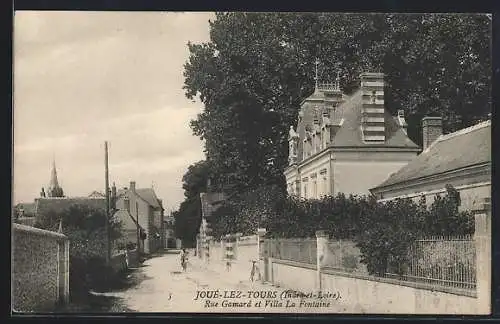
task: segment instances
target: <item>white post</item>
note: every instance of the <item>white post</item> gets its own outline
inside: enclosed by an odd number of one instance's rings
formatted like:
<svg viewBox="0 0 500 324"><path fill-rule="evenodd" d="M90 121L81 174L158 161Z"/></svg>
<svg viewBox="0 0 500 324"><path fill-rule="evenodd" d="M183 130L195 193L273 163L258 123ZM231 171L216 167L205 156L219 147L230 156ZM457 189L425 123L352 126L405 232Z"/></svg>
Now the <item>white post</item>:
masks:
<svg viewBox="0 0 500 324"><path fill-rule="evenodd" d="M268 271L267 266L268 266L267 261L267 257L264 244L264 237L266 233L266 229L264 228L259 228L257 231L258 238L257 242L258 262L259 271L261 271L261 281L264 282L268 281L267 275Z"/></svg>
<svg viewBox="0 0 500 324"><path fill-rule="evenodd" d="M220 252L221 260L224 260L225 251L224 246L224 238L221 238L220 243Z"/></svg>
<svg viewBox="0 0 500 324"><path fill-rule="evenodd" d="M321 269L325 257L326 245L328 242L328 234L323 230L316 231L317 254L317 287L319 292L321 292L322 288L322 284Z"/></svg>
<svg viewBox="0 0 500 324"><path fill-rule="evenodd" d="M491 314L491 205L490 198L486 198L474 211L475 217L475 232L474 237L476 252L476 286L478 309L477 307L478 314Z"/></svg>

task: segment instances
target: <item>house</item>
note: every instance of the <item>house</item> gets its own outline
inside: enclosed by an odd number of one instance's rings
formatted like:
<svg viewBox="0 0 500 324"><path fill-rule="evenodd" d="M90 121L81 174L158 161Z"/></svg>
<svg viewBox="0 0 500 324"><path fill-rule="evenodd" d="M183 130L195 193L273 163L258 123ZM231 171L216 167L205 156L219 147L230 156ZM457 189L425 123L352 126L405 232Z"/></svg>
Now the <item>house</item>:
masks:
<svg viewBox="0 0 500 324"><path fill-rule="evenodd" d="M164 211L161 200L156 195L153 188L136 188L136 182L131 180L129 188L124 188L116 192L116 212L113 216L122 222L123 228L125 235L123 239L123 243L128 244L138 244L143 253L150 254L155 252L164 246ZM116 191L115 185L111 191Z"/></svg>
<svg viewBox="0 0 500 324"><path fill-rule="evenodd" d="M488 120L450 134L443 135L442 128L442 121L440 117L423 118L423 138L424 148L423 152L398 171L391 175L379 185L371 189L371 193L380 201L384 201L399 198L411 198L416 200L425 195L427 204L431 204L437 194L445 193L445 185L451 185L460 193L461 209L470 210L485 197L491 197L491 121Z"/></svg>
<svg viewBox="0 0 500 324"><path fill-rule="evenodd" d="M284 171L288 193L302 198L319 198L326 195L335 195L339 193L362 195L370 194L369 189L379 184L391 174L405 165L417 155L420 149L407 135L405 118L403 111L399 111L397 116L392 116L385 107L384 94L384 73L362 73L360 77L360 87L350 95L344 94L340 88L340 80L338 75L335 83L319 84L317 79L314 93L302 101L296 130L290 125L289 139L289 163Z"/></svg>

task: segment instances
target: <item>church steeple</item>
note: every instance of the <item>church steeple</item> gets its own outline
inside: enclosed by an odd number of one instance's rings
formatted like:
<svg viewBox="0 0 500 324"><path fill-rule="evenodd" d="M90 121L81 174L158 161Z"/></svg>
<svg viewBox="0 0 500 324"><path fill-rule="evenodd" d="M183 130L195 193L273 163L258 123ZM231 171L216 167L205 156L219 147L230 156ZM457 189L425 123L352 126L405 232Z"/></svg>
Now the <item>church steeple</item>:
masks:
<svg viewBox="0 0 500 324"><path fill-rule="evenodd" d="M58 181L56 168L55 159L53 159L52 169L50 182L48 190L48 197L64 197L64 194L62 189L59 185Z"/></svg>

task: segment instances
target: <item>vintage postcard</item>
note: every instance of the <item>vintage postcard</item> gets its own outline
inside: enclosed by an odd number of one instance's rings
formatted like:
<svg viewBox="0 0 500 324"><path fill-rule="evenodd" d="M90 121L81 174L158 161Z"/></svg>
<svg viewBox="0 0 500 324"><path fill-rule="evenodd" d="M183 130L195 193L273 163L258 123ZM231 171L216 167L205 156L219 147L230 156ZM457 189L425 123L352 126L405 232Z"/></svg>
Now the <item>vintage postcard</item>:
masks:
<svg viewBox="0 0 500 324"><path fill-rule="evenodd" d="M13 115L12 314L57 313L228 313L488 315L491 310L491 14L283 12L218 12L16 11L14 15Z"/></svg>

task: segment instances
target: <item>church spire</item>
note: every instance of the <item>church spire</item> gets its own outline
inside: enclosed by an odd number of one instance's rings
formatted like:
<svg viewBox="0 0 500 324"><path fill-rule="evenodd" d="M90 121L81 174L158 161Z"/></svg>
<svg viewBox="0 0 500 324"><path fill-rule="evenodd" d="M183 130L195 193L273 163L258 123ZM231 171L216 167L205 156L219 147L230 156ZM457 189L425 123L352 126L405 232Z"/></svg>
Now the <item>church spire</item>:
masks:
<svg viewBox="0 0 500 324"><path fill-rule="evenodd" d="M50 188L54 188L59 187L59 185L58 181L56 168L55 159L53 159L52 166L51 176L50 183Z"/></svg>
<svg viewBox="0 0 500 324"><path fill-rule="evenodd" d="M51 197L63 197L63 191L59 184L57 176L56 166L55 162L55 158L53 158L52 168L51 173L51 177L48 192L48 196Z"/></svg>

